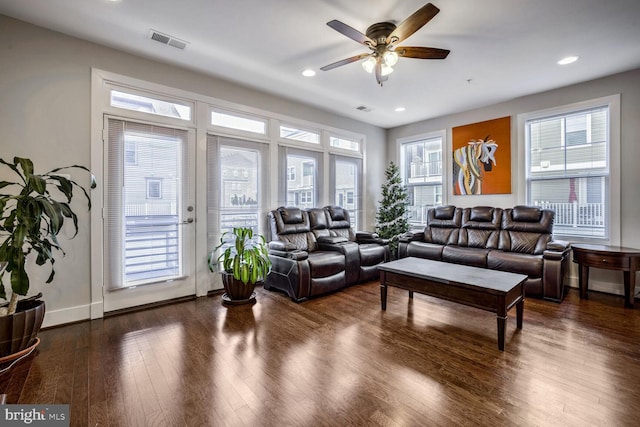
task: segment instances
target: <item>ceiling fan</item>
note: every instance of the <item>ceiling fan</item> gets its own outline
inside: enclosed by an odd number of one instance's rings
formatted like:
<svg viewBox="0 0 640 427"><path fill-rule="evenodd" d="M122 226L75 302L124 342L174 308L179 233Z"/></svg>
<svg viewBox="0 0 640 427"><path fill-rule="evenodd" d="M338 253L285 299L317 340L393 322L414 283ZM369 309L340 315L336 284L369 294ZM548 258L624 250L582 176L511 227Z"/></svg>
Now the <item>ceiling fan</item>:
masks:
<svg viewBox="0 0 640 427"><path fill-rule="evenodd" d="M440 10L431 3L427 4L415 12L397 26L390 22L384 22L376 23L367 28L366 35L336 19L327 23L328 26L357 42L367 46L372 52L358 55L321 67L321 70L326 71L367 58L362 63L363 68L370 73L375 72L376 80L381 87L393 70L393 66L397 63L399 57L426 59L445 59L450 52L450 50L427 47L419 47L397 46L397 44L403 41L429 22Z"/></svg>

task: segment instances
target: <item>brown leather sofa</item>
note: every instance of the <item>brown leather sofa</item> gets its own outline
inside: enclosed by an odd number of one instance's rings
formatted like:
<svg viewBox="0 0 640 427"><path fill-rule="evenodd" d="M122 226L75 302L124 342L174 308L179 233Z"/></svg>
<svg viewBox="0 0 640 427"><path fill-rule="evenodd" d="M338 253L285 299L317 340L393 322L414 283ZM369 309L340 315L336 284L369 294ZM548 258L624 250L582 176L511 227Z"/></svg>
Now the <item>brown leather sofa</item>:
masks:
<svg viewBox="0 0 640 427"><path fill-rule="evenodd" d="M552 236L554 211L530 206L518 206L507 209L487 207L460 208L453 206L443 206L430 209L427 215L427 224L423 232L405 234L399 237L398 257L417 257L525 274L529 277L525 285L526 296L535 296L558 302L562 301L564 293L564 283L569 270L569 259L570 245L562 241L554 241Z"/></svg>
<svg viewBox="0 0 640 427"><path fill-rule="evenodd" d="M338 290L355 283L374 280L379 277L377 265L389 259L389 251L388 242L369 232L354 232L350 225L349 211L337 206L303 210L292 207L281 207L268 213L272 239L269 243L269 256L272 262L272 270L265 280L264 288L268 290L274 289L286 292L292 300L299 302L315 296Z"/></svg>

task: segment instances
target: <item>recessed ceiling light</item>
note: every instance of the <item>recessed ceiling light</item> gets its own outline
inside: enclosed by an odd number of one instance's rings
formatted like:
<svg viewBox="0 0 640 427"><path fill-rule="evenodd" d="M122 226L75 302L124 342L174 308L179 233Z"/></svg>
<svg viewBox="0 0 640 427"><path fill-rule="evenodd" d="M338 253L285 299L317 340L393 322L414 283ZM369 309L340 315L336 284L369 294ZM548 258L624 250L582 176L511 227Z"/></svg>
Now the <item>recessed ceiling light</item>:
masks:
<svg viewBox="0 0 640 427"><path fill-rule="evenodd" d="M406 110L405 107L403 107L399 106L401 107L396 107L395 110L397 112L402 112Z"/></svg>
<svg viewBox="0 0 640 427"><path fill-rule="evenodd" d="M310 69L306 69L302 71L302 75L306 77L310 77L315 76L316 72L314 70Z"/></svg>
<svg viewBox="0 0 640 427"><path fill-rule="evenodd" d="M557 64L562 65L567 65L572 63L578 60L580 58L577 56L568 56L564 58L563 58L557 62Z"/></svg>

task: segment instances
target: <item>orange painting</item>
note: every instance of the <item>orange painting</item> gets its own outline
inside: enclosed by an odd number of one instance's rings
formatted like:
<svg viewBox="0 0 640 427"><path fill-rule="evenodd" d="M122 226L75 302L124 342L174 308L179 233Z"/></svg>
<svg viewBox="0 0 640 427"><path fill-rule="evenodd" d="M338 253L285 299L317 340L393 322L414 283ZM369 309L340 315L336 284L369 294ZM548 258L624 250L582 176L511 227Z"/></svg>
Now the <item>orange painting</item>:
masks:
<svg viewBox="0 0 640 427"><path fill-rule="evenodd" d="M506 194L511 193L511 155L510 151L511 117L505 117L492 120L452 128L453 172L453 195Z"/></svg>

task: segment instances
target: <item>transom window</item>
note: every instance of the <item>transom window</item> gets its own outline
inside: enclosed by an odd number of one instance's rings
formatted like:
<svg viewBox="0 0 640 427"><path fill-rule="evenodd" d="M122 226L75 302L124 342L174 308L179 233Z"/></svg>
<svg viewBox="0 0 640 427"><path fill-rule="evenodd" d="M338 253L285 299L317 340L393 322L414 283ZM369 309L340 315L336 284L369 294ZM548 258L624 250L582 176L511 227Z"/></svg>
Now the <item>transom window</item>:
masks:
<svg viewBox="0 0 640 427"><path fill-rule="evenodd" d="M215 126L219 126L232 129L265 135L267 127L267 120L262 118L238 114L225 111L211 111L211 124Z"/></svg>
<svg viewBox="0 0 640 427"><path fill-rule="evenodd" d="M121 90L112 89L110 96L110 105L114 107L135 111L144 112L156 115L190 121L192 116L192 106L175 101L161 99L148 95L144 95L133 93L125 92Z"/></svg>
<svg viewBox="0 0 640 427"><path fill-rule="evenodd" d="M319 133L307 130L297 128L292 126L286 125L280 125L280 137L282 138L318 144L320 143L320 137Z"/></svg>

